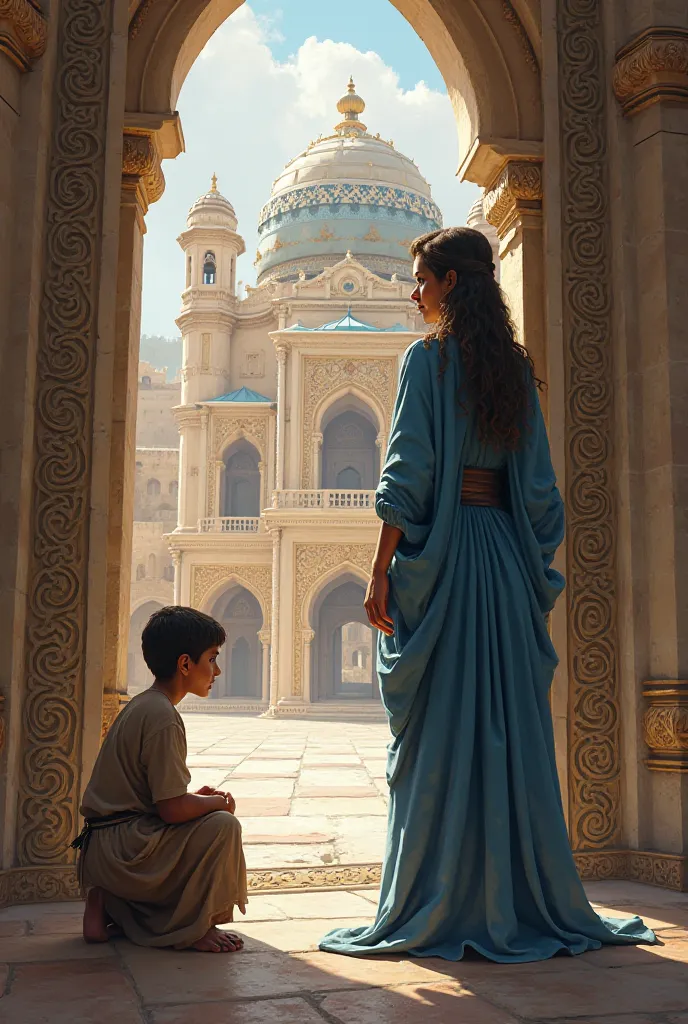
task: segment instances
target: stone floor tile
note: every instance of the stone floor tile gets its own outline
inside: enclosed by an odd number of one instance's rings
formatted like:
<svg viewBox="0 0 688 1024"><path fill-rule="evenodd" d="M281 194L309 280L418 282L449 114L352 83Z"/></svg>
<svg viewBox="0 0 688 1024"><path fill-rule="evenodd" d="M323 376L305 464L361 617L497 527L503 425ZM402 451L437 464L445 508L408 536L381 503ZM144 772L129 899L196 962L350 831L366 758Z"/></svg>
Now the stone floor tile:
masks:
<svg viewBox="0 0 688 1024"><path fill-rule="evenodd" d="M276 951L288 953L305 952L315 952L318 948L319 942L327 932L331 931L335 923L330 919L290 920L274 922L245 923L243 919L227 927L236 931L246 938L246 952L272 952ZM373 917L360 917L358 918L337 918L336 927L364 927L371 923Z"/></svg>
<svg viewBox="0 0 688 1024"><path fill-rule="evenodd" d="M626 881L592 881L583 883L589 899L609 905L635 904L649 906L662 906L671 905L688 907L688 893L681 893L655 886Z"/></svg>
<svg viewBox="0 0 688 1024"><path fill-rule="evenodd" d="M516 1019L506 1012L494 1006L457 984L458 983L405 985L392 989L379 989L364 991L340 992L327 996L320 1005L323 1010L344 1024L516 1024Z"/></svg>
<svg viewBox="0 0 688 1024"><path fill-rule="evenodd" d="M223 781L231 786L236 780L247 780L264 783L270 785L273 781L282 780L297 780L299 776L298 772L282 773L278 775L270 772L250 772L246 773L242 771L242 766L239 766L237 770L228 774Z"/></svg>
<svg viewBox="0 0 688 1024"><path fill-rule="evenodd" d="M274 833L247 832L244 827L243 836L243 842L244 848L250 845L297 845L328 844L333 843L336 837L335 832L286 833L282 834Z"/></svg>
<svg viewBox="0 0 688 1024"><path fill-rule="evenodd" d="M295 779L272 778L267 785L265 780L253 778L240 779L230 775L226 777L228 786L231 790L232 794L237 800L247 798L279 798L288 799L293 795L295 784Z"/></svg>
<svg viewBox="0 0 688 1024"><path fill-rule="evenodd" d="M292 844L281 842L277 844L244 844L244 850L247 868L251 869L293 867L300 866L322 866L336 863L336 856L333 843L327 845L302 843Z"/></svg>
<svg viewBox="0 0 688 1024"><path fill-rule="evenodd" d="M270 895L256 895L254 896L249 894L249 900L245 917L237 913L237 926L246 921L278 921L287 919L287 914L281 909L275 906L272 901Z"/></svg>
<svg viewBox="0 0 688 1024"><path fill-rule="evenodd" d="M15 968L9 992L0 1002L0 1024L112 1024L141 1024L138 1002L133 988L115 960L96 960L87 962L70 962L35 964L21 964Z"/></svg>
<svg viewBox="0 0 688 1024"><path fill-rule="evenodd" d="M36 920L31 923L31 936L59 935L74 935L81 936L82 930L83 914L56 914L46 915Z"/></svg>
<svg viewBox="0 0 688 1024"><path fill-rule="evenodd" d="M263 760L257 757L242 761L240 766L242 775L255 775L268 774L278 777L284 777L286 773L298 772L300 765L300 761L295 759L287 760Z"/></svg>
<svg viewBox="0 0 688 1024"><path fill-rule="evenodd" d="M298 784L311 787L371 787L371 778L365 770L358 768L341 768L337 769L327 768L318 768L308 769L304 768L299 775Z"/></svg>
<svg viewBox="0 0 688 1024"><path fill-rule="evenodd" d="M341 786L310 786L297 784L295 797L302 799L320 799L324 798L353 799L371 798L377 800L378 792L373 785L347 787Z"/></svg>
<svg viewBox="0 0 688 1024"><path fill-rule="evenodd" d="M674 1011L683 1011L688 1008L688 976L681 965L664 963L632 969L586 969L583 980L580 971L568 970L551 971L521 971L517 965L473 973L470 979L471 990L525 1020L556 1020L553 1011L560 1017L591 1017L596 1023L601 1015L651 1013L657 1015ZM567 958L558 958L568 962L569 969L572 964ZM524 977L529 977L529 983L524 985Z"/></svg>
<svg viewBox="0 0 688 1024"><path fill-rule="evenodd" d="M34 920L50 914L67 915L83 915L84 904L82 900L51 902L33 904L21 904L0 910L0 921L19 920Z"/></svg>
<svg viewBox="0 0 688 1024"><path fill-rule="evenodd" d="M599 950L588 953L582 955L582 959L596 967L637 967L649 965L655 965L660 962L668 960L683 964L688 964L688 942L684 939L680 941L673 941L669 939L662 939L662 944L650 946L606 946Z"/></svg>
<svg viewBox="0 0 688 1024"><path fill-rule="evenodd" d="M645 924L650 928L657 931L662 931L667 929L682 928L688 928L688 911L674 907L652 907L645 905L612 906L608 905L603 906L598 904L594 907L598 913L604 916L622 918L626 919L637 915L642 918Z"/></svg>
<svg viewBox="0 0 688 1024"><path fill-rule="evenodd" d="M317 799L302 799L296 796L292 802L292 810L294 815L309 816L309 815L330 816L378 815L386 817L387 813L387 807L385 802L380 796L370 798L344 799L333 797Z"/></svg>
<svg viewBox="0 0 688 1024"><path fill-rule="evenodd" d="M0 938L9 938L21 936L27 934L29 926L28 921L18 920L0 920Z"/></svg>
<svg viewBox="0 0 688 1024"><path fill-rule="evenodd" d="M114 957L114 945L110 943L90 945L84 942L81 935L67 935L59 933L46 935L29 935L21 937L0 939L0 962L10 963L82 960L106 960Z"/></svg>
<svg viewBox="0 0 688 1024"><path fill-rule="evenodd" d="M247 798L236 796L236 815L241 821L246 817L288 816L290 812L291 803L289 799L268 797L262 798ZM228 780L230 785L232 780Z"/></svg>
<svg viewBox="0 0 688 1024"><path fill-rule="evenodd" d="M152 1011L152 1024L208 1024L209 1019L214 1024L323 1024L323 1017L304 1000L298 997L290 999L273 999L244 1003L239 1008L235 1005L202 1003L196 1006L185 1005Z"/></svg>
<svg viewBox="0 0 688 1024"><path fill-rule="evenodd" d="M380 892L380 888L374 888L370 889L355 889L350 891L372 903L376 908L379 902Z"/></svg>
<svg viewBox="0 0 688 1024"><path fill-rule="evenodd" d="M348 917L372 917L371 904L360 896L350 892L322 892L287 894L272 893L264 897L271 905L280 910L290 919L329 919L333 921L332 927L336 927L338 919Z"/></svg>

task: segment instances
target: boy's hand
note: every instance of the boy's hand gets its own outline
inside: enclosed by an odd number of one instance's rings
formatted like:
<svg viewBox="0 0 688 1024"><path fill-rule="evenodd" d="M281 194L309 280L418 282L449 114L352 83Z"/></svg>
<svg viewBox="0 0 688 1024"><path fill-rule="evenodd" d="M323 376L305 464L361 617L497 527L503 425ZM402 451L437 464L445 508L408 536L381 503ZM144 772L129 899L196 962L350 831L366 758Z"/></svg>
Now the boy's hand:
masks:
<svg viewBox="0 0 688 1024"><path fill-rule="evenodd" d="M225 800L227 804L227 808L230 813L234 814L236 809L236 802L231 793L222 791L209 786L205 786L197 791L197 795L208 796L222 796Z"/></svg>

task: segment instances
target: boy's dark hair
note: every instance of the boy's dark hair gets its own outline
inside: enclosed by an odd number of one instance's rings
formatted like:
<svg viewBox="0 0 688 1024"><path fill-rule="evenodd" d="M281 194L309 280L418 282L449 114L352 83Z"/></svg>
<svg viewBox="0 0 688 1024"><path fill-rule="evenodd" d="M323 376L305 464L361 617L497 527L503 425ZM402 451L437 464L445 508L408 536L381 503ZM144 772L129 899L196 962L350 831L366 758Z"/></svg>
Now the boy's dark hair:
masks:
<svg viewBox="0 0 688 1024"><path fill-rule="evenodd" d="M143 630L141 639L143 657L147 666L156 679L167 681L173 678L177 670L178 659L186 653L196 664L204 652L214 646L221 646L226 640L225 630L215 619L195 609L181 606L167 606L152 614Z"/></svg>

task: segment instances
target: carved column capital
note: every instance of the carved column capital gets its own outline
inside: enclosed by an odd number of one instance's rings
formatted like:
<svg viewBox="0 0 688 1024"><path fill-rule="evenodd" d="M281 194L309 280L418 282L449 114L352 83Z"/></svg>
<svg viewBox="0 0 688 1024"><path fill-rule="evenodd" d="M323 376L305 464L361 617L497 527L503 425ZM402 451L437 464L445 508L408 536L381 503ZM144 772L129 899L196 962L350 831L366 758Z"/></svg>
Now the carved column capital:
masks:
<svg viewBox="0 0 688 1024"><path fill-rule="evenodd" d="M624 114L634 114L655 103L665 100L688 103L688 29L675 27L653 27L642 32L616 54L616 62L613 74L613 88Z"/></svg>
<svg viewBox="0 0 688 1024"><path fill-rule="evenodd" d="M4 52L15 65L23 72L30 70L32 64L45 53L47 42L47 24L45 16L35 5L26 0L0 0L0 52Z"/></svg>
<svg viewBox="0 0 688 1024"><path fill-rule="evenodd" d="M143 214L147 212L148 206L162 196L165 186L165 181L161 166L161 156L155 132L132 128L126 128L123 137L122 177L123 190L134 194Z"/></svg>
<svg viewBox="0 0 688 1024"><path fill-rule="evenodd" d="M500 239L503 239L515 222L525 216L540 216L542 207L543 187L541 162L533 160L508 160L492 186L486 191L483 202L484 215L489 223L497 229Z"/></svg>
<svg viewBox="0 0 688 1024"><path fill-rule="evenodd" d="M649 755L645 763L650 770L688 773L688 680L653 680L643 683L643 693L646 703L646 709L643 720L644 738L649 750Z"/></svg>

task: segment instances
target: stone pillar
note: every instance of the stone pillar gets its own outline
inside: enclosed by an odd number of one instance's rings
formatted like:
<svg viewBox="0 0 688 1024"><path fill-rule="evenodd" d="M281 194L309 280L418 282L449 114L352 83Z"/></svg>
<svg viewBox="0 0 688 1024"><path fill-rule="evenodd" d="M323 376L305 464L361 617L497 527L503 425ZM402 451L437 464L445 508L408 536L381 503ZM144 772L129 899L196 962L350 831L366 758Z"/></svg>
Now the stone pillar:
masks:
<svg viewBox="0 0 688 1024"><path fill-rule="evenodd" d="M276 440L276 458L275 489L281 491L284 487L285 426L286 394L285 386L286 380L286 368L287 348L279 344L276 348L277 370L277 417Z"/></svg>
<svg viewBox="0 0 688 1024"><path fill-rule="evenodd" d="M262 646L262 675L261 698L264 703L268 704L270 699L270 651L271 631L268 629L262 629L257 633Z"/></svg>
<svg viewBox="0 0 688 1024"><path fill-rule="evenodd" d="M272 593L270 671L269 704L267 715L273 716L279 697L279 612L280 586L280 561L282 528L274 527L271 531L273 544L272 557Z"/></svg>
<svg viewBox="0 0 688 1024"><path fill-rule="evenodd" d="M501 286L507 297L519 338L527 348L535 363L537 375L547 381L548 368L545 325L542 205L543 187L541 162L537 160L508 159L486 191L483 204L486 219L497 231L500 243Z"/></svg>
<svg viewBox="0 0 688 1024"><path fill-rule="evenodd" d="M635 687L629 694L627 731L638 734L637 754L641 765L637 770L638 840L641 847L688 856L688 791L686 679L688 675L688 427L688 201L688 27L649 27L628 41L617 54L613 77L614 90L624 119L622 133L629 165L623 181L632 213L628 259L634 285L630 298L636 305L627 315L626 346L628 421L626 440L633 492L628 512L629 527L627 586L633 590L633 631L628 640L634 646ZM646 705L642 730L637 710L642 686Z"/></svg>
<svg viewBox="0 0 688 1024"><path fill-rule="evenodd" d="M316 490L323 486L322 461L322 454L323 434L315 431L312 435L312 471L311 475L312 485Z"/></svg>
<svg viewBox="0 0 688 1024"><path fill-rule="evenodd" d="M116 297L112 427L109 477L108 566L106 608L106 640L103 678L105 695L126 694L133 522L136 431L136 414L142 278L144 219L149 204L160 198L164 189L160 151L153 132L131 128L125 131L123 139L122 176ZM104 698L103 733L117 714L117 699L108 696Z"/></svg>
<svg viewBox="0 0 688 1024"><path fill-rule="evenodd" d="M175 605L179 605L181 602L181 551L178 549L173 549L171 552L174 569L174 582L173 601Z"/></svg>
<svg viewBox="0 0 688 1024"><path fill-rule="evenodd" d="M312 646L315 635L314 629L302 629L303 655L302 663L303 667L303 702L307 704L311 703L312 656Z"/></svg>
<svg viewBox="0 0 688 1024"><path fill-rule="evenodd" d="M204 519L211 514L207 504L208 476L208 470L212 472L213 468L210 464L209 437L209 412L207 408L201 410L200 423L201 428L200 435L199 468L198 502L197 515L198 520ZM219 491L217 487L215 492L218 496L218 508L219 506Z"/></svg>
<svg viewBox="0 0 688 1024"><path fill-rule="evenodd" d="M213 515L220 517L223 511L222 485L223 481L223 474L225 467L223 460L219 459L214 461L211 465L215 473L215 494L216 496L215 507L213 511Z"/></svg>

